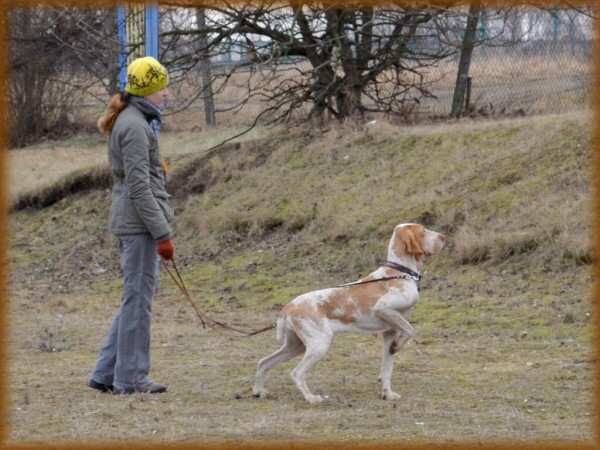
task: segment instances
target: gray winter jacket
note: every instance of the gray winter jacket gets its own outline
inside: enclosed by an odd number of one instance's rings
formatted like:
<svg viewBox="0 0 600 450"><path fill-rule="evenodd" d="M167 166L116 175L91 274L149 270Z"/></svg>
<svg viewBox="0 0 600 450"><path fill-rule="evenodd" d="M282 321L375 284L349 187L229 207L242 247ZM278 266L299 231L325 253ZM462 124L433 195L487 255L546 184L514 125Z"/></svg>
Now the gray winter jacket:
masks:
<svg viewBox="0 0 600 450"><path fill-rule="evenodd" d="M150 233L157 242L161 242L172 237L172 231L168 222L172 220L174 213L169 201L170 196L165 189L166 175L163 169L158 142L148 122L154 118L159 118L159 113L135 97L131 97L128 105L118 116L110 136L108 146L108 154L109 164L118 180L112 191L112 202L109 218L109 231L116 235Z"/></svg>

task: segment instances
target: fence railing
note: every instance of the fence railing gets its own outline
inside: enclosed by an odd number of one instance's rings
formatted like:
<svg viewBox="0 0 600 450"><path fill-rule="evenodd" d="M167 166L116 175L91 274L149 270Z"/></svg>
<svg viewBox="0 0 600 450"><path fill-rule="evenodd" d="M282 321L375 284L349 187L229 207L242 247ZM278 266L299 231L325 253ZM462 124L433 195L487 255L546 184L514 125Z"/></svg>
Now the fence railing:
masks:
<svg viewBox="0 0 600 450"><path fill-rule="evenodd" d="M565 43L558 46L551 40L505 47L479 47L474 52L469 73L471 90L469 98L468 114L488 116L554 113L591 107L593 63L590 51L591 42ZM239 99L244 98L244 86L249 76L260 76L260 67L247 66L245 70L234 74L225 90L215 96L216 117L218 125L247 125L252 123L257 115L267 106L255 99L240 105ZM416 121L448 115L450 111L458 64L457 58L453 58L442 62L424 74L433 97L424 98L410 116L400 120ZM167 115L168 128L176 130L204 129L204 108L201 97L190 103L185 110L173 113L188 102L194 92L201 88L200 74L190 73L185 81L173 87ZM228 70L227 65L216 63L212 73ZM293 64L309 64L305 62L297 62Z"/></svg>

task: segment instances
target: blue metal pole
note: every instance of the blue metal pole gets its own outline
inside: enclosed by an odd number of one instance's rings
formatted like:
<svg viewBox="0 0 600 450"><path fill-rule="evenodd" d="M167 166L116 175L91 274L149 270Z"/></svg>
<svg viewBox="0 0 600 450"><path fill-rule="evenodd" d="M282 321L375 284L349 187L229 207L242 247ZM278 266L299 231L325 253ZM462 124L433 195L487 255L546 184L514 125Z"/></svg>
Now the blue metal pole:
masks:
<svg viewBox="0 0 600 450"><path fill-rule="evenodd" d="M158 6L156 0L149 0L146 2L145 15L145 28L146 32L145 41L146 56L150 56L158 60L159 56L158 35L159 25ZM160 263L160 259L157 259L155 270L155 292L158 291L159 285ZM159 123L153 119L150 125L156 137L159 137Z"/></svg>
<svg viewBox="0 0 600 450"><path fill-rule="evenodd" d="M145 15L145 42L146 56L150 56L158 60L158 6L156 0L149 0L146 2ZM154 119L151 123L155 136L158 137L159 131L159 125Z"/></svg>
<svg viewBox="0 0 600 450"><path fill-rule="evenodd" d="M121 48L119 54L119 64L120 70L119 75L120 83L120 90L122 91L125 87L127 75L127 45L126 22L126 17L125 6L122 4L118 4L117 7L118 33L118 38L121 44Z"/></svg>
<svg viewBox="0 0 600 450"><path fill-rule="evenodd" d="M158 6L156 0L151 0L146 3L146 16L145 21L146 37L146 41L145 45L146 49L146 56L151 56L158 60L158 24L159 20L158 13Z"/></svg>

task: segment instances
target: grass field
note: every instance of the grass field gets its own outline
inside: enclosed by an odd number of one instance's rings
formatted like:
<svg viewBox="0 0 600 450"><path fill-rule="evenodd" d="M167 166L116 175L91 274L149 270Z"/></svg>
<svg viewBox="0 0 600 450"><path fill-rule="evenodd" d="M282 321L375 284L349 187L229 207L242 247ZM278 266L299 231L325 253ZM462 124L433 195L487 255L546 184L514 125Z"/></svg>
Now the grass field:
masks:
<svg viewBox="0 0 600 450"><path fill-rule="evenodd" d="M100 188L68 196L47 208L18 210L10 215L9 356L9 443L265 443L458 444L499 443L593 443L596 418L592 395L596 358L592 340L596 317L592 304L590 113L574 113L497 121L466 121L401 128L383 123L363 130L340 126L321 136L302 128L263 130L234 146L207 153L205 143L219 138L201 133L162 134L161 144L170 166L170 186L176 208L176 257L192 297L213 316L234 324L260 327L273 323L281 306L300 293L358 279L383 264L392 228L399 222L419 222L449 237L443 254L426 260L420 300L411 319L417 334L397 356L391 385L403 398L389 403L380 399L379 372L381 341L372 335L338 334L327 357L312 371L307 383L315 394L329 395L324 405L309 406L288 376L299 358L274 369L267 378L268 400L250 397L257 360L278 348L273 331L251 338L226 337L204 328L164 272L153 308L151 377L170 388L165 395L115 396L97 393L86 387L96 357L120 300L121 281L115 241L106 231L109 192ZM52 145L11 152L12 180L25 179L31 165L55 165ZM82 139L53 145L82 156L73 166L86 167L100 162L100 143ZM46 176L19 184L15 197L34 188L37 193L66 179Z"/></svg>

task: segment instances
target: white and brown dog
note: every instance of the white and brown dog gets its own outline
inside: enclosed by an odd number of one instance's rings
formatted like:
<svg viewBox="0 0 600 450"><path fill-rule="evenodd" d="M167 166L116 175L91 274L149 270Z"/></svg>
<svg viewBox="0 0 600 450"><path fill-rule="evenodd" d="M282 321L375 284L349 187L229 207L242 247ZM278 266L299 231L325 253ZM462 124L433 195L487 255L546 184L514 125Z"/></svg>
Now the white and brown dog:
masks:
<svg viewBox="0 0 600 450"><path fill-rule="evenodd" d="M381 267L367 277L354 283L307 293L297 297L283 308L277 321L276 334L278 342L283 342L282 348L259 361L253 393L257 397L264 398L268 394L264 387L265 373L275 366L303 353L304 357L290 375L308 402L312 404L322 402L323 398L310 392L306 384L307 373L327 354L334 333L340 331L359 331L371 333L383 333L383 358L380 376L383 400L398 399L399 395L393 392L390 385L394 356L413 334L413 328L407 319L417 302L419 295L417 283L419 279L424 256L436 255L442 250L445 240L443 235L426 229L419 224L401 224L395 227L388 249L388 261L386 267Z"/></svg>

